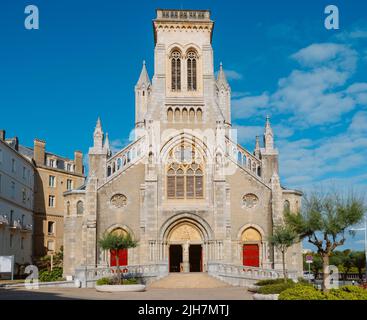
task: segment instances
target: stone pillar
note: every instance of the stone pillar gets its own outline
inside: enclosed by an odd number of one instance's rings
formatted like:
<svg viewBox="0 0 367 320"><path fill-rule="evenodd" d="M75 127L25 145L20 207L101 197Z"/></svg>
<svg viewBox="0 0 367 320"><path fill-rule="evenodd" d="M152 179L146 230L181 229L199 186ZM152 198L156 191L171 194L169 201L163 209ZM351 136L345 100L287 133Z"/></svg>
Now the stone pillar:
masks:
<svg viewBox="0 0 367 320"><path fill-rule="evenodd" d="M189 243L187 242L182 245L183 251L183 260L182 264L183 268L183 272L190 272L189 252Z"/></svg>

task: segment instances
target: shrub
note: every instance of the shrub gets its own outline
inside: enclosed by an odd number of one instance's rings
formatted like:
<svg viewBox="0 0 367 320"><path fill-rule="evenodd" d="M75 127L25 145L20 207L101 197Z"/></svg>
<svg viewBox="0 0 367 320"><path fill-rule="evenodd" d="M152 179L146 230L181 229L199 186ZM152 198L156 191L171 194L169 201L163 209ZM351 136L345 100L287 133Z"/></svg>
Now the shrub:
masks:
<svg viewBox="0 0 367 320"><path fill-rule="evenodd" d="M110 278L108 278L104 277L106 278L102 278L98 280L97 279L96 285L110 285L121 284L118 282L115 281L117 280ZM129 285L138 284L138 280L134 278L129 278L131 279L124 279L122 284L125 285Z"/></svg>
<svg viewBox="0 0 367 320"><path fill-rule="evenodd" d="M356 286L348 285L350 286L344 286L338 289L331 289L326 295L326 299L331 300L367 300L367 290L364 289L360 287Z"/></svg>
<svg viewBox="0 0 367 320"><path fill-rule="evenodd" d="M294 282L290 283L289 282L285 283L284 282L282 283L271 284L263 286L262 286L259 288L258 293L263 294L279 294L285 290L291 288L295 286L295 284Z"/></svg>
<svg viewBox="0 0 367 320"><path fill-rule="evenodd" d="M275 279L267 279L258 281L255 285L260 286L270 285L277 284L283 284L285 283L283 278L279 278ZM294 283L293 280L289 279L287 279L287 283Z"/></svg>
<svg viewBox="0 0 367 320"><path fill-rule="evenodd" d="M293 287L285 290L281 292L278 298L280 300L325 300L326 298L324 294L323 293L312 286L308 285L304 285L298 284Z"/></svg>
<svg viewBox="0 0 367 320"><path fill-rule="evenodd" d="M62 276L63 274L63 269L58 267L57 268L53 268L53 269L54 270L50 271L45 270L40 272L39 277L39 281L42 282L47 282L60 281L64 280Z"/></svg>
<svg viewBox="0 0 367 320"><path fill-rule="evenodd" d="M127 279L123 281L123 284L126 285L131 285L138 284L138 280L134 278L129 278L131 279Z"/></svg>
<svg viewBox="0 0 367 320"><path fill-rule="evenodd" d="M100 278L102 279L98 279L96 282L96 285L110 285L112 282L113 281L109 278Z"/></svg>
<svg viewBox="0 0 367 320"><path fill-rule="evenodd" d="M298 284L309 285L310 285L310 284L309 280L306 280L306 279L302 277L298 277Z"/></svg>

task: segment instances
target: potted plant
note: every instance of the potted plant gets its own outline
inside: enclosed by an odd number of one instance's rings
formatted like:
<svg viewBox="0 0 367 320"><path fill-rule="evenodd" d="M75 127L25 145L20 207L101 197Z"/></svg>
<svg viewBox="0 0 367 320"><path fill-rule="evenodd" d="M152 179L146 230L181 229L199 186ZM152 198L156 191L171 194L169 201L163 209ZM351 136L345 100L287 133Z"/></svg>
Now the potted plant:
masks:
<svg viewBox="0 0 367 320"><path fill-rule="evenodd" d="M116 262L116 275L111 278L103 278L98 280L96 284L96 290L103 292L140 291L145 291L145 285L139 284L136 279L128 279L124 281L119 264L119 260L117 257ZM104 250L109 250L111 254L115 253L118 258L118 254L121 250L126 250L130 248L135 248L137 245L137 241L133 240L129 234L123 235L124 234L106 233L98 241L99 246Z"/></svg>

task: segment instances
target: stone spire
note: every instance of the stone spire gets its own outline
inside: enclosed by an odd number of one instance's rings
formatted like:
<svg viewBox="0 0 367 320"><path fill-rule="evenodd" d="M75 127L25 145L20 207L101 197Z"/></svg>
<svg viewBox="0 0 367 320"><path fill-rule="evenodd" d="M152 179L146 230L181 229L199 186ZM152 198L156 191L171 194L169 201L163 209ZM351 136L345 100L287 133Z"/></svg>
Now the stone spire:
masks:
<svg viewBox="0 0 367 320"><path fill-rule="evenodd" d="M107 132L106 134L105 140L104 142L104 146L103 146L105 151L106 151L109 157L111 155L111 151L110 147L109 136Z"/></svg>
<svg viewBox="0 0 367 320"><path fill-rule="evenodd" d="M260 156L260 143L259 139L260 140L259 136L256 136L256 140L254 154L258 159Z"/></svg>
<svg viewBox="0 0 367 320"><path fill-rule="evenodd" d="M101 122L100 117L98 117L93 137L94 137L94 147L97 148L102 148L103 146L103 134Z"/></svg>
<svg viewBox="0 0 367 320"><path fill-rule="evenodd" d="M139 79L136 85L137 88L141 88L141 87L145 86L145 88L148 88L151 84L149 76L146 68L146 64L145 59L143 62L142 71L141 71Z"/></svg>
<svg viewBox="0 0 367 320"><path fill-rule="evenodd" d="M223 84L225 88L229 87L229 86L225 73L223 69L223 65L221 61L220 66L220 68L218 74L217 81L219 88L221 84Z"/></svg>
<svg viewBox="0 0 367 320"><path fill-rule="evenodd" d="M268 115L266 118L266 122L264 136L264 141L265 149L266 151L273 150L274 148L274 140L273 131L271 127L270 121L270 117Z"/></svg>

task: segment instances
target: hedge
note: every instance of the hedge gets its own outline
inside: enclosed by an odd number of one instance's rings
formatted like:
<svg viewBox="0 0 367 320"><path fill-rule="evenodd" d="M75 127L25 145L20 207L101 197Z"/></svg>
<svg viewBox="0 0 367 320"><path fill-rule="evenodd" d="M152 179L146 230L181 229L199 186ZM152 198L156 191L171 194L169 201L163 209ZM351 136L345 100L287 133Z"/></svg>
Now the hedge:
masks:
<svg viewBox="0 0 367 320"><path fill-rule="evenodd" d="M324 294L323 293L312 286L307 286L299 284L298 284L291 288L287 289L280 293L278 300L325 300L326 298Z"/></svg>
<svg viewBox="0 0 367 320"><path fill-rule="evenodd" d="M344 286L338 289L332 289L326 294L326 298L329 300L367 300L367 290L357 286L347 285L349 286Z"/></svg>
<svg viewBox="0 0 367 320"><path fill-rule="evenodd" d="M63 269L59 267L55 267L52 271L45 270L40 272L39 277L39 281L43 282L47 282L60 281L64 280L62 276L63 274Z"/></svg>
<svg viewBox="0 0 367 320"><path fill-rule="evenodd" d="M280 293L278 299L281 300L367 300L367 290L357 286L344 286L338 289L332 289L328 292L324 293L311 286L299 285L299 284L291 288L287 289Z"/></svg>
<svg viewBox="0 0 367 320"><path fill-rule="evenodd" d="M109 278L105 277L106 278L102 278L98 280L97 280L96 284L99 285L112 285L116 283L113 278ZM124 279L122 283L124 285L129 285L138 284L138 280L134 278L129 278L131 279Z"/></svg>
<svg viewBox="0 0 367 320"><path fill-rule="evenodd" d="M296 285L294 282L290 283L288 282L286 283L282 282L284 283L268 284L270 285L261 286L258 291L258 293L263 294L279 294L285 290L286 290L295 286Z"/></svg>
<svg viewBox="0 0 367 320"><path fill-rule="evenodd" d="M256 283L255 284L255 285L260 286L272 285L277 284L284 284L284 278L278 278L276 279L271 279L261 280ZM289 279L287 279L287 283L294 283L293 280Z"/></svg>

